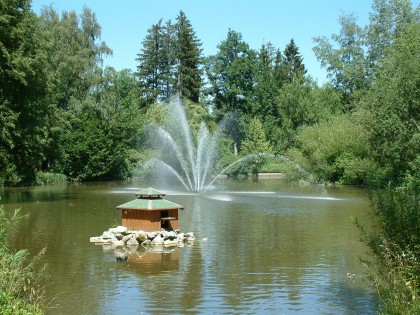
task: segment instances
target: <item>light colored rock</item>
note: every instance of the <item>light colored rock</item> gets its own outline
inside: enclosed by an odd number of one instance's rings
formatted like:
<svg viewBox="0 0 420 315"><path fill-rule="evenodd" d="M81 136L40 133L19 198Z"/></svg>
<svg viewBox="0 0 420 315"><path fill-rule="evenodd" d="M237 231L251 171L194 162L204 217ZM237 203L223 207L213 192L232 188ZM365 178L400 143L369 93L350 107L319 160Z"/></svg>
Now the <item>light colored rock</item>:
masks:
<svg viewBox="0 0 420 315"><path fill-rule="evenodd" d="M164 238L160 235L162 234L158 234L152 241L152 245L163 245L164 243Z"/></svg>
<svg viewBox="0 0 420 315"><path fill-rule="evenodd" d="M168 240L173 240L177 238L177 233L173 231L164 231L163 234L164 239L166 240L170 239Z"/></svg>
<svg viewBox="0 0 420 315"><path fill-rule="evenodd" d="M148 232L147 235L148 239L152 240L156 237L158 233L156 232Z"/></svg>
<svg viewBox="0 0 420 315"><path fill-rule="evenodd" d="M93 243L98 243L103 242L104 239L101 237L90 237L90 242Z"/></svg>
<svg viewBox="0 0 420 315"><path fill-rule="evenodd" d="M163 246L177 246L178 242L177 240L166 239L163 244L165 245Z"/></svg>
<svg viewBox="0 0 420 315"><path fill-rule="evenodd" d="M148 239L148 234L146 232L142 231L137 231L135 232L136 238L139 242L140 243L141 243L146 240Z"/></svg>
<svg viewBox="0 0 420 315"><path fill-rule="evenodd" d="M128 234L130 235L125 235L121 240L122 242L127 243L127 241L131 239L133 236L133 234Z"/></svg>
<svg viewBox="0 0 420 315"><path fill-rule="evenodd" d="M115 237L114 233L108 232L110 231L107 231L103 232L103 233L101 237L104 239L113 239L111 238Z"/></svg>
<svg viewBox="0 0 420 315"><path fill-rule="evenodd" d="M179 241L183 241L184 239L184 235L185 237L184 233L179 233L177 237L177 238Z"/></svg>
<svg viewBox="0 0 420 315"><path fill-rule="evenodd" d="M131 237L127 240L126 245L131 246L138 246L139 244L139 243L135 237Z"/></svg>
<svg viewBox="0 0 420 315"><path fill-rule="evenodd" d="M126 227L122 226L118 226L114 228L110 228L108 231L115 234L126 234L128 230Z"/></svg>

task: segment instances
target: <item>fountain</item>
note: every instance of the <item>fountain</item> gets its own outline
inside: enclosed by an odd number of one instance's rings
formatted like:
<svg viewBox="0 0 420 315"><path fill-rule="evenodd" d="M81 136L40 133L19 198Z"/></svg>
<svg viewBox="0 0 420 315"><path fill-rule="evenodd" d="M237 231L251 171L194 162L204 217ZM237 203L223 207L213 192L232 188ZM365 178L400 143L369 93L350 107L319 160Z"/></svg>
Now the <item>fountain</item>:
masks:
<svg viewBox="0 0 420 315"><path fill-rule="evenodd" d="M212 167L216 161L216 148L221 132L221 127L211 134L204 122L201 122L195 141L187 121L185 112L179 97L177 97L168 104L169 108L169 117L166 130L161 126L153 126L152 133L155 138L154 145L157 145L161 153L161 158L157 158L150 161L160 168L166 170L177 178L188 191L201 192L207 188L211 175Z"/></svg>
<svg viewBox="0 0 420 315"><path fill-rule="evenodd" d="M147 165L153 164L157 170L165 170L177 178L188 191L195 192L206 192L210 185L230 168L238 164L260 156L273 157L280 161L291 164L297 173L313 182L312 176L302 169L299 165L283 156L266 153L251 154L244 157L240 157L235 161L222 169L221 171L216 169L217 159L217 146L224 129L224 126L229 123L231 119L236 119L231 115L227 115L224 121L222 121L214 132L210 132L204 122L201 122L195 141L190 129L182 103L179 97L176 97L168 104L169 110L168 120L165 128L154 124L151 134L153 138L152 144L158 148L162 157L151 159Z"/></svg>

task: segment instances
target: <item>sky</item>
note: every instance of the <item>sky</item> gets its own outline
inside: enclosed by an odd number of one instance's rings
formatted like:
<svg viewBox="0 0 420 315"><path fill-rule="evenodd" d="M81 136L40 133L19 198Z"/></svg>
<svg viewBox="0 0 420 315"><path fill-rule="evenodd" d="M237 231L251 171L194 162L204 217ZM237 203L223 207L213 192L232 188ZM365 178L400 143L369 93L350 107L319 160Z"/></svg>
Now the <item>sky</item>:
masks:
<svg viewBox="0 0 420 315"><path fill-rule="evenodd" d="M252 48L259 50L262 44L269 42L282 51L289 42L293 38L299 50L309 74L322 85L326 80L326 72L321 67L312 49L315 45L313 37L324 36L330 38L332 34L339 34L340 30L338 20L341 14L354 14L360 26L364 26L368 24L372 4L372 0L118 0L32 0L32 10L38 15L43 6L52 5L57 12L72 11L81 13L85 5L96 14L97 21L102 27L101 38L113 51L113 56L105 59L104 65L113 67L117 70L128 68L135 71L139 62L135 60L142 47L142 43L150 27L161 19L165 22L169 20L175 22L176 17L182 9L196 33L197 38L201 41L204 56L215 55L218 51L217 46L226 39L229 28L242 34L242 39Z"/></svg>

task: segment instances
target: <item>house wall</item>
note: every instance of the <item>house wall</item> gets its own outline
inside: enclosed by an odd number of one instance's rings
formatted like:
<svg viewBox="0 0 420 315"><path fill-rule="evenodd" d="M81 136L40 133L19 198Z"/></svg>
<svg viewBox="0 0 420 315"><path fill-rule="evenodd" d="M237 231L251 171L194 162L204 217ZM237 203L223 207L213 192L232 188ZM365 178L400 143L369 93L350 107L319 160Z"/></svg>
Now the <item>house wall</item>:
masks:
<svg viewBox="0 0 420 315"><path fill-rule="evenodd" d="M126 227L131 230L141 230L149 232L161 230L161 210L156 210L152 211L148 210L122 209L122 225ZM179 229L178 213L178 209L171 209L169 210L165 210L168 217L175 217L176 219L171 221L167 221L167 229L171 230Z"/></svg>

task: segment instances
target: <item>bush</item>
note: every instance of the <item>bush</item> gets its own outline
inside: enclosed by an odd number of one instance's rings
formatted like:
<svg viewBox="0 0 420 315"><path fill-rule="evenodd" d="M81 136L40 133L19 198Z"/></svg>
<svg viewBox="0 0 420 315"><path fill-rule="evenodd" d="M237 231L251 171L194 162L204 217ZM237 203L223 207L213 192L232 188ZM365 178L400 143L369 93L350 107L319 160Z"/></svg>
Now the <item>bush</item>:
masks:
<svg viewBox="0 0 420 315"><path fill-rule="evenodd" d="M50 184L63 183L67 182L67 176L63 174L58 173L42 172L37 172L36 177L36 185L45 185Z"/></svg>
<svg viewBox="0 0 420 315"><path fill-rule="evenodd" d="M43 254L45 249L35 257L31 259L28 258L28 251L21 250L14 253L9 250L7 239L7 231L17 223L21 217L17 209L11 218L8 218L2 206L0 206L0 311L1 315L10 314L34 315L43 314L42 308L44 304L44 291L39 285L41 279L43 274L42 270L35 274L35 266Z"/></svg>
<svg viewBox="0 0 420 315"><path fill-rule="evenodd" d="M337 182L343 184L364 184L375 169L375 165L369 156L367 140L361 125L357 123L357 118L350 114L338 116L324 122L308 127L304 127L300 129L296 138L297 146L288 150L285 155L306 170L315 176L322 182Z"/></svg>
<svg viewBox="0 0 420 315"><path fill-rule="evenodd" d="M372 256L371 260L362 261L369 267L370 276L377 289L383 303L383 314L420 314L420 293L419 289L420 271L420 213L419 200L418 179L407 180L405 185L396 188L390 187L383 190L378 190L370 192L370 199L374 211L376 226L373 232L368 232L356 218L355 223L361 232L362 241L369 246Z"/></svg>

